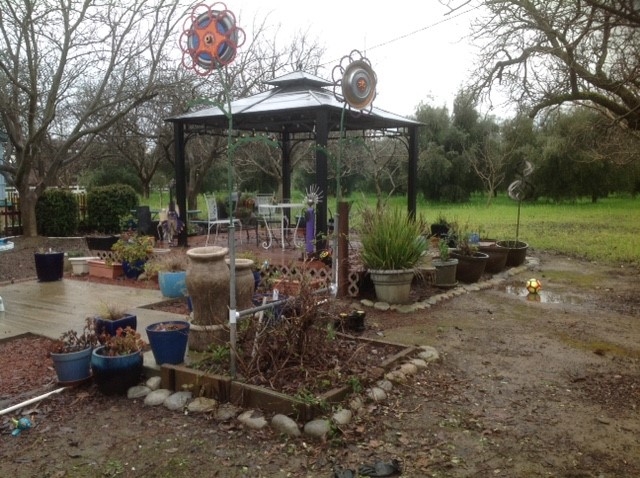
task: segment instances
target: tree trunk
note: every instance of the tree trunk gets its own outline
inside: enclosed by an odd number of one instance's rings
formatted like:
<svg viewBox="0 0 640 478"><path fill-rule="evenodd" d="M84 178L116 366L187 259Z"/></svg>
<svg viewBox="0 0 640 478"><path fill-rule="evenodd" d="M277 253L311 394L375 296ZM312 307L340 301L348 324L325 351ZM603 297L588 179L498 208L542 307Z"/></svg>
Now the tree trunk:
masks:
<svg viewBox="0 0 640 478"><path fill-rule="evenodd" d="M23 235L27 237L33 237L37 236L37 228L35 208L37 202L38 196L35 190L31 190L28 185L19 188L20 206L21 220Z"/></svg>

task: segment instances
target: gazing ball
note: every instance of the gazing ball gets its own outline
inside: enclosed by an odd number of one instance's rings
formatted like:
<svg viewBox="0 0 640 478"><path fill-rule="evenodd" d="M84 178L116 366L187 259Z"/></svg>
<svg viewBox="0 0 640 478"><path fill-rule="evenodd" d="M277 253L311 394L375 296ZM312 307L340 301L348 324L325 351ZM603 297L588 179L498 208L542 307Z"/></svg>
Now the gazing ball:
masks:
<svg viewBox="0 0 640 478"><path fill-rule="evenodd" d="M526 290L531 294L537 294L542 288L542 284L538 279L532 278L526 281Z"/></svg>

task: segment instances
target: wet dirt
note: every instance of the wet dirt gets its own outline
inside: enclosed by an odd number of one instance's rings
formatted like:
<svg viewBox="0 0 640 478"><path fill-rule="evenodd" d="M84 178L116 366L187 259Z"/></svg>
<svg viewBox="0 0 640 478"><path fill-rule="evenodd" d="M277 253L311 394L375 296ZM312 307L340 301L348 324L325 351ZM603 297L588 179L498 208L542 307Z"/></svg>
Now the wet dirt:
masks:
<svg viewBox="0 0 640 478"><path fill-rule="evenodd" d="M99 395L91 384L67 391L0 418L0 476L78 477L83 476L167 477L208 476L233 477L331 477L336 466L356 470L360 464L396 458L403 462L403 477L640 477L640 296L637 292L638 268L627 266L608 266L531 250L540 263L491 288L462 294L409 315L367 308L365 335L411 345L432 345L441 353L441 359L403 384L396 385L385 402L369 402L348 426L335 427L327 441L283 437L268 427L259 431L247 429L236 421L219 422L208 415L192 415L144 406L140 401ZM535 302L518 292L530 276L542 280L544 290L558 300ZM8 417L33 416L35 427L12 438ZM10 366L2 356L2 367Z"/></svg>

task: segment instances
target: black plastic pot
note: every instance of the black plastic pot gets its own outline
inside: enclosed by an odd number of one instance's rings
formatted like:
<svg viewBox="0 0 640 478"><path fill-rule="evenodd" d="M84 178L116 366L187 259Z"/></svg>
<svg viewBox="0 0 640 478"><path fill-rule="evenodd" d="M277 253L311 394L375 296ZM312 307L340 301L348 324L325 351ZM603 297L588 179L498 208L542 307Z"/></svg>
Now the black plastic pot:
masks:
<svg viewBox="0 0 640 478"><path fill-rule="evenodd" d="M118 241L118 237L114 235L105 235L103 236L86 236L85 239L86 240L88 249L90 250L111 251L111 247Z"/></svg>
<svg viewBox="0 0 640 478"><path fill-rule="evenodd" d="M45 253L34 253L35 264L36 268L37 277L40 282L50 282L60 280L63 278L64 266L64 252L47 252Z"/></svg>

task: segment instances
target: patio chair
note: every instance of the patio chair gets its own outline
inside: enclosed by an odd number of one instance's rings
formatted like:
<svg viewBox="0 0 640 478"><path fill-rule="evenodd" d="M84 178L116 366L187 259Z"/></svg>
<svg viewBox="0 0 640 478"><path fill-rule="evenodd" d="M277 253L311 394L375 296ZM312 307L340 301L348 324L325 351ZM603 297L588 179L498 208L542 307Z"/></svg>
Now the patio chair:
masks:
<svg viewBox="0 0 640 478"><path fill-rule="evenodd" d="M256 194L256 204L257 212L256 219L259 224L263 224L267 230L269 245L273 240L274 238L271 231L271 225L277 225L279 228L283 217L281 213L277 213L274 208L270 207L274 201L274 194ZM256 245L259 245L259 238L257 233L256 236Z"/></svg>
<svg viewBox="0 0 640 478"><path fill-rule="evenodd" d="M221 219L219 216L218 208L215 196L203 194L207 208L207 219L206 223L207 229L207 237L205 245L208 245L211 230L215 225L215 236L214 243L216 243L220 225L225 225L228 227L230 224L230 218ZM242 223L239 219L234 217L233 224L238 226L241 233L242 233ZM240 240L242 244L242 234L240 235Z"/></svg>

